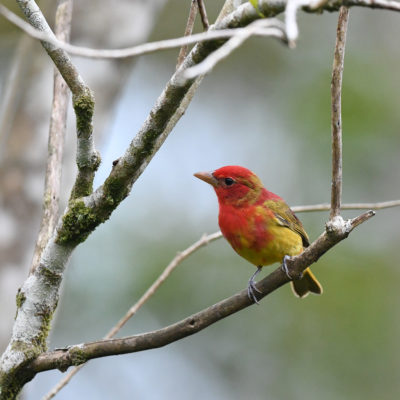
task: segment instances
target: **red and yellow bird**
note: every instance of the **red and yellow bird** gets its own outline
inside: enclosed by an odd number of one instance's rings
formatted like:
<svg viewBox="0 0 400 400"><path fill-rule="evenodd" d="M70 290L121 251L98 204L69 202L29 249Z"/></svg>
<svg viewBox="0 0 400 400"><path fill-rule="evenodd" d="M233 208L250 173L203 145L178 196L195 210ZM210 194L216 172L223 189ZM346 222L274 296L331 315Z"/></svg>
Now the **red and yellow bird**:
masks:
<svg viewBox="0 0 400 400"><path fill-rule="evenodd" d="M248 284L248 294L250 299L257 303L255 292L259 292L255 285L255 276L260 272L262 267L277 262L285 263L285 258L300 254L305 247L309 246L309 238L300 221L282 198L266 189L259 178L251 171L241 166L226 166L211 172L201 172L193 174L198 178L212 185L217 195L219 203L219 225L223 235L238 254L257 267ZM309 292L317 294L322 294L322 287L308 267L303 273L302 279L291 281L292 288L295 295L301 298L307 296Z"/></svg>

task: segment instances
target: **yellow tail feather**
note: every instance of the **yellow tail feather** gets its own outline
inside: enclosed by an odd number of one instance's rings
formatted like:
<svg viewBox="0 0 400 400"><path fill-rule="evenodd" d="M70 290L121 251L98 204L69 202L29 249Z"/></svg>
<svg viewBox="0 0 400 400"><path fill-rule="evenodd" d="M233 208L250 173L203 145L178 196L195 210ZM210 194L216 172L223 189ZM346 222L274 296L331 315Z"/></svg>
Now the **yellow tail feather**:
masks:
<svg viewBox="0 0 400 400"><path fill-rule="evenodd" d="M316 294L322 294L323 290L321 285L308 267L303 273L303 277L299 280L291 281L291 285L293 292L297 297L302 298L306 297L310 292Z"/></svg>

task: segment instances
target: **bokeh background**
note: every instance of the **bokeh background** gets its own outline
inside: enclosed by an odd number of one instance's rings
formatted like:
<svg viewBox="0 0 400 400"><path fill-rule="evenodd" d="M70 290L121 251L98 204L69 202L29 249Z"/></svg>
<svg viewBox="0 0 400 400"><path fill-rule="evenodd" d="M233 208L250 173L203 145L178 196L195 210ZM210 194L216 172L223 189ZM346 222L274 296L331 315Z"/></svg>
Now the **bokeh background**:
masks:
<svg viewBox="0 0 400 400"><path fill-rule="evenodd" d="M309 15L299 12L300 37L296 49L290 50L272 39L253 38L218 66L203 82L185 115L115 213L77 249L69 266L51 336L50 348L94 340L103 336L152 283L178 251L187 247L205 233L217 231L217 200L211 188L193 177L194 172L236 163L256 171L268 189L280 194L291 205L316 204L330 200L330 80L337 14ZM161 349L91 361L57 397L61 399L259 399L280 400L303 399L396 399L400 394L399 310L399 208L383 210L319 260L313 269L324 287L324 295L296 300L287 285L261 302L216 324L195 335ZM400 81L399 16L392 12L353 8L350 13L343 86L343 202L373 202L399 198L400 102ZM223 239L208 245L186 260L118 335L125 336L160 328L183 318L243 289L254 267L236 255ZM174 70L178 49L141 57L126 68L108 120L97 117L96 134L103 161L95 181L98 186L135 135ZM95 8L94 1L76 5L74 28L77 43L103 47L110 42L91 36L97 21L107 21L108 38L117 30L122 36L111 44L115 47L131 44L123 42L131 25L117 24L106 15L108 7ZM183 33L190 1L173 0L158 4L151 18L143 11L141 19L154 19L148 40L178 37ZM41 76L46 93L36 99L45 110L37 115L38 140L15 153L28 151L33 159L45 152L51 89L51 65L38 44L31 42L38 66L30 72ZM1 91L3 99L12 71L12 62L21 34L2 18L0 41ZM103 61L76 59L90 85L103 67L95 98L104 98L116 71ZM39 399L63 376L59 371L39 374L25 389L25 399ZM328 212L298 214L312 240L322 233ZM9 136L2 136L2 167L5 172L12 164L7 147L13 141L13 126L29 128L15 116ZM2 288L20 284L26 275L13 276L10 263L0 266ZM211 22L215 19L223 1L205 1ZM71 161L64 175L64 205L74 170ZM14 298L0 306L2 317L15 314ZM125 1L114 1L114 16L131 11ZM27 272L34 242L25 243L27 255L20 264ZM38 178L28 191L39 199L44 183ZM67 139L67 157L73 158L73 118L69 119L72 133ZM7 203L3 185L0 217L7 222ZM41 209L26 228L36 233ZM9 240L4 222L0 239ZM52 20L52 9L44 2L47 17ZM359 215L357 210L342 213L347 217ZM93 12L82 15L84 5ZM3 344L10 333L3 332ZM94 23L85 26L85 17Z"/></svg>

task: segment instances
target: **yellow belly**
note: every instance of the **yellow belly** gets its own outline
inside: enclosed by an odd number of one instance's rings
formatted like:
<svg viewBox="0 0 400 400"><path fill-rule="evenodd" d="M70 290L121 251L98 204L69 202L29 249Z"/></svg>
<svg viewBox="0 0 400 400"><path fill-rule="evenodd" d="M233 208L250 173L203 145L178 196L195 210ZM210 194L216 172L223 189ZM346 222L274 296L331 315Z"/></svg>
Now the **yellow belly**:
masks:
<svg viewBox="0 0 400 400"><path fill-rule="evenodd" d="M244 235L240 235L240 246L233 246L234 250L241 256L256 266L265 266L277 262L282 262L284 255L293 256L297 255L303 251L303 246L301 236L288 228L277 225L278 226L270 226L268 232L272 238L260 248L256 248L252 242Z"/></svg>

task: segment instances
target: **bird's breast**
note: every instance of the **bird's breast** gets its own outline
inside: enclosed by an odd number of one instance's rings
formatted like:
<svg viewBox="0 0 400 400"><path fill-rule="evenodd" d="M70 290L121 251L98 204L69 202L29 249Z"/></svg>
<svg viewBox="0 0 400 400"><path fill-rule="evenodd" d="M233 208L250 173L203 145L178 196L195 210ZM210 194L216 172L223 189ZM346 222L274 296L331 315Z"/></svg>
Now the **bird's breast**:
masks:
<svg viewBox="0 0 400 400"><path fill-rule="evenodd" d="M247 260L255 265L268 265L276 262L280 262L285 255L294 255L299 254L302 250L302 244L301 237L296 233L285 227L278 225L272 211L264 207L258 207L238 208L230 207L228 208L220 208L219 223L222 233L237 253Z"/></svg>

